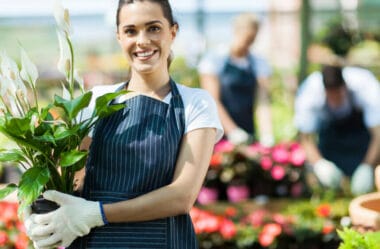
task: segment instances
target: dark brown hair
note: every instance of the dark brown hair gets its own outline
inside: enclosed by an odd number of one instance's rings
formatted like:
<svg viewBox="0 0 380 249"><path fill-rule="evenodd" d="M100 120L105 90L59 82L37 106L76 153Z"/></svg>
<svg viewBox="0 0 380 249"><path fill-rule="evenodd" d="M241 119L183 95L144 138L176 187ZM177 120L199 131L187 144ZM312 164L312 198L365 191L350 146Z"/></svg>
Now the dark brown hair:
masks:
<svg viewBox="0 0 380 249"><path fill-rule="evenodd" d="M127 4L132 4L136 2L142 2L146 1L159 4L160 5L163 12L164 17L166 18L171 26L177 25L178 27L178 24L174 19L172 12L172 9L168 0L119 0L119 2L116 15L116 23L117 27L119 26L120 22L119 20L120 12L123 6Z"/></svg>

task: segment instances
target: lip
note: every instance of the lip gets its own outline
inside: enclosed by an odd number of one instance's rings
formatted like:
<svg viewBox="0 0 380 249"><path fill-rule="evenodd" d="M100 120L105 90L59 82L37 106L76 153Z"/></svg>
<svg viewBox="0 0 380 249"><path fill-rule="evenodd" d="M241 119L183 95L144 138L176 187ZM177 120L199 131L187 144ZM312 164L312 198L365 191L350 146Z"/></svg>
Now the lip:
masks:
<svg viewBox="0 0 380 249"><path fill-rule="evenodd" d="M141 61L145 61L150 59L159 51L157 50L143 50L139 51L133 52L133 56L139 60Z"/></svg>

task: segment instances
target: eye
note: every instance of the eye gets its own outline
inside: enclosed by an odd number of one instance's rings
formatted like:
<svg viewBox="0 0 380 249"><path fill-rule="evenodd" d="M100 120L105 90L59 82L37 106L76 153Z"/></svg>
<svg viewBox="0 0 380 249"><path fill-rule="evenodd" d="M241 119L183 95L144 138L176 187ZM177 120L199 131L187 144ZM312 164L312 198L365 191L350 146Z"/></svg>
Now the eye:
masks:
<svg viewBox="0 0 380 249"><path fill-rule="evenodd" d="M152 27L151 25L148 29L149 32L159 32L161 29L161 27L154 25Z"/></svg>
<svg viewBox="0 0 380 249"><path fill-rule="evenodd" d="M124 28L124 32L123 30L124 34L125 34L129 36L132 36L136 34L137 33L135 29L131 28L126 28L125 30Z"/></svg>

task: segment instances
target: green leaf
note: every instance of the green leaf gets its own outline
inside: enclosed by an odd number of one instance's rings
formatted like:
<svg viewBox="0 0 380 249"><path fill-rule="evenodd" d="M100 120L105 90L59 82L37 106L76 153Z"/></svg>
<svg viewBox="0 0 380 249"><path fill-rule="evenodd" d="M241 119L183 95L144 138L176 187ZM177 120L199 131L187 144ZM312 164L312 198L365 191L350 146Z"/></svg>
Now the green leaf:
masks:
<svg viewBox="0 0 380 249"><path fill-rule="evenodd" d="M78 162L82 159L87 156L87 152L85 151L81 151L74 150L67 152L63 152L61 155L61 160L60 165L63 167L67 167L72 165Z"/></svg>
<svg viewBox="0 0 380 249"><path fill-rule="evenodd" d="M68 129L68 128L64 126L61 126L57 128L54 133L54 137L56 141L62 140L67 138L73 135L76 135L77 131L80 128L77 126L72 127L74 128Z"/></svg>
<svg viewBox="0 0 380 249"><path fill-rule="evenodd" d="M55 99L54 104L59 107L63 108L65 112L69 117L70 120L73 120L81 110L89 105L92 96L92 92L88 92L78 97L71 100L67 100L55 94L54 101Z"/></svg>
<svg viewBox="0 0 380 249"><path fill-rule="evenodd" d="M20 150L16 149L7 149L9 150L0 151L0 162L17 162L26 161L24 157L24 153Z"/></svg>
<svg viewBox="0 0 380 249"><path fill-rule="evenodd" d="M31 118L27 116L25 117L13 117L7 118L5 124L4 128L8 130L9 133L18 136L22 136L26 134L27 132L31 130L31 126L30 128L31 122Z"/></svg>
<svg viewBox="0 0 380 249"><path fill-rule="evenodd" d="M22 200L25 205L32 203L42 192L47 182L49 181L50 175L48 168L44 167L34 166L23 173L18 189L19 189L18 194L19 199Z"/></svg>
<svg viewBox="0 0 380 249"><path fill-rule="evenodd" d="M117 97L124 94L128 93L130 91L124 90L121 91L113 93L108 93L101 96L96 99L96 103L95 108L94 115L100 117L98 118L103 118L125 107L125 104L121 104L109 105L110 102Z"/></svg>
<svg viewBox="0 0 380 249"><path fill-rule="evenodd" d="M0 200L5 198L6 197L10 194L14 192L18 188L17 185L13 184L9 184L4 188L0 189Z"/></svg>

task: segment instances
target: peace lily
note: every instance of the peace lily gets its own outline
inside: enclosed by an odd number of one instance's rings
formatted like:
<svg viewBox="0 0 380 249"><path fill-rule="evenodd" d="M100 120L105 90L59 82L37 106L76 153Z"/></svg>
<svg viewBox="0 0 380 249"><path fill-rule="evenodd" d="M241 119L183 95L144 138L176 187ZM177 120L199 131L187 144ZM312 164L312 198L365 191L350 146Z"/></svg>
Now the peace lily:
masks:
<svg viewBox="0 0 380 249"><path fill-rule="evenodd" d="M81 142L98 120L124 108L124 104L110 105L111 100L126 92L122 91L103 95L95 100L95 108L88 118L83 119L79 118L88 106L92 97L92 92L86 92L83 88L83 81L78 75L74 66L74 50L70 38L70 24L68 11L58 4L55 13L58 28L57 32L60 49L60 57L58 65L59 70L66 76L62 84L63 91L61 96L55 95L53 101L44 107L38 107L38 70L25 51L21 47L21 72L14 60L7 56L5 52L0 53L0 131L18 146L15 148L8 148L0 149L0 162L10 163L23 169L22 177L18 184L10 184L0 190L0 200L17 189L21 205L21 209L30 204L45 190L54 189L66 193L73 193L73 180L75 172L84 167L88 153L80 149ZM79 87L81 93L75 93L75 86Z"/></svg>

